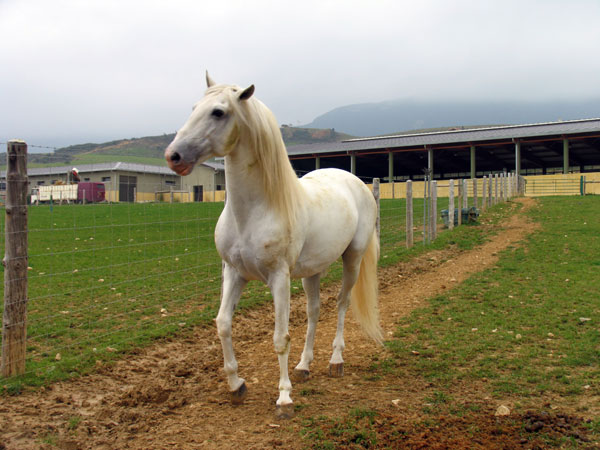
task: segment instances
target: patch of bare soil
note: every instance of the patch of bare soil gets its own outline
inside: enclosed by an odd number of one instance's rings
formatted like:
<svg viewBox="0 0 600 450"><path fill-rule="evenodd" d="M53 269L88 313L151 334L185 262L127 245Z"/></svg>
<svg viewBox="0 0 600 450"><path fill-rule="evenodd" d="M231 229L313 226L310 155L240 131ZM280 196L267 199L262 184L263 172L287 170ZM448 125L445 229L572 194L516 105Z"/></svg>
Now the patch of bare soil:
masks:
<svg viewBox="0 0 600 450"><path fill-rule="evenodd" d="M74 380L57 383L47 388L0 399L0 449L187 449L209 448L230 449L304 448L307 444L300 434L307 417L326 415L330 417L343 416L356 406L375 408L380 412L381 436L389 436L389 446L403 448L522 448L508 445L518 437L514 429L496 423L491 407L472 417L473 425L490 431L477 437L489 443L463 445L452 440L450 435L465 436L465 423L445 423L444 419L431 429L422 429L422 406L433 389L424 380L368 377L374 358L385 358L385 350L368 341L349 313L346 330L345 377L328 378L328 364L336 323L335 297L338 287L332 286L322 291L323 302L310 380L294 386L293 396L297 410L296 418L278 423L274 417L274 402L277 398L278 366L272 343L273 323L272 307L266 306L234 319L234 344L241 374L246 380L249 392L244 406L231 406L223 372L220 344L214 327L197 328L192 336L159 342L111 366L100 367L95 374ZM507 223L495 226L502 228L488 242L468 252L453 248L428 253L414 260L380 271L380 309L384 331L390 336L398 319L424 303L426 299L459 283L472 274L496 263L500 251L519 242L537 227L521 214L515 214ZM301 295L292 299L290 330L292 339L291 368L299 360L305 333L305 300ZM464 392L464 398L486 398L485 388L477 385L475 392ZM526 209L533 204L533 199L519 199ZM404 432L385 434L386 429Z"/></svg>

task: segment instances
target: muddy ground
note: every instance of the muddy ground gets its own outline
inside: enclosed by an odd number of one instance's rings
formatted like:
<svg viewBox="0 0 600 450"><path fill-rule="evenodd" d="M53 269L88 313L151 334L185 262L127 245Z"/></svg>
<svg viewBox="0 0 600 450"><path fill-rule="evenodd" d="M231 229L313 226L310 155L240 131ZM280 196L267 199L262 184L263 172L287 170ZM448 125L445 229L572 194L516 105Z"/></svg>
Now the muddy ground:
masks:
<svg viewBox="0 0 600 450"><path fill-rule="evenodd" d="M423 379L398 379L392 376L367 377L374 358L385 358L385 350L368 341L348 313L346 332L345 374L343 378L328 378L328 362L336 323L335 306L336 285L322 291L323 301L311 377L307 382L294 385L293 398L297 406L296 417L288 421L277 421L274 416L274 403L277 397L278 366L272 343L273 321L272 305L262 307L234 319L234 342L241 374L247 381L249 392L244 406L232 406L229 402L226 382L223 375L221 349L214 326L196 329L191 336L161 341L111 366L99 367L95 374L11 397L0 398L0 449L18 450L35 449L230 449L306 448L312 444L302 437L301 430L311 431L307 419L323 416L344 417L353 407L373 408L380 412L372 426L378 435L378 448L420 448L443 449L490 448L546 448L534 440L523 439L523 427L571 436L585 443L581 423L584 419L556 411L550 415L538 413L503 419L494 417L499 400L492 399L484 386L458 386L453 398L465 404L478 404L473 413L460 417L439 417L430 426L423 424L422 407L433 388ZM495 264L500 251L520 241L537 226L521 214L516 214L488 242L470 251L461 251L455 248L430 252L410 262L380 270L380 309L384 331L390 336L398 319L426 302L427 298L450 288L476 272ZM292 299L290 332L292 339L291 368L299 361L305 330L305 301L301 295ZM532 199L520 199L526 209L532 205Z"/></svg>

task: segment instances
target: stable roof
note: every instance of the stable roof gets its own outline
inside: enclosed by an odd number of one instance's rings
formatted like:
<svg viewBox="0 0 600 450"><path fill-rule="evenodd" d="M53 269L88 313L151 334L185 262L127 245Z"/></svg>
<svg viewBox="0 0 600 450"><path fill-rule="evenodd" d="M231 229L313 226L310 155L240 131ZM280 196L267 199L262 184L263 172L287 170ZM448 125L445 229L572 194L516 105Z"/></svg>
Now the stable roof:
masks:
<svg viewBox="0 0 600 450"><path fill-rule="evenodd" d="M436 176L443 177L472 173L473 169L480 174L506 170L514 170L516 165L516 143L519 142L521 170L545 173L565 166L565 158L568 158L568 170L584 171L597 170L600 166L600 118L532 124L501 126L471 129L456 129L447 131L405 134L354 139L339 142L292 146L288 147L288 154L296 171L300 174L314 169L317 164L313 159L320 157L320 167L335 167L351 170L354 163L357 175L365 177L388 177L392 167L394 177L402 179L420 174L428 167L427 150L432 150ZM349 155L361 158L351 163Z"/></svg>
<svg viewBox="0 0 600 450"><path fill-rule="evenodd" d="M436 132L395 135L354 139L332 143L309 144L288 147L288 153L291 157L303 155L317 155L323 153L382 150L400 148L445 146L451 144L464 144L465 146L484 142L499 141L510 141L519 139L536 138L547 136L566 136L585 133L600 133L600 118L531 124L503 126L473 129L464 129Z"/></svg>

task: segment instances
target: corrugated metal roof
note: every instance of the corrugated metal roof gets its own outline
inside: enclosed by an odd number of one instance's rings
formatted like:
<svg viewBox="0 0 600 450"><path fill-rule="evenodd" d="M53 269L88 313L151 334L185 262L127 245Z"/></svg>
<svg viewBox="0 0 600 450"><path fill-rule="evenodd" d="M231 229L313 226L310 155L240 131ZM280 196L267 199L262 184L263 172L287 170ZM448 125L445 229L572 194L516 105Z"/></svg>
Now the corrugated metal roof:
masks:
<svg viewBox="0 0 600 450"><path fill-rule="evenodd" d="M167 167L134 163L118 162L106 162L108 163L83 164L75 166L80 173L87 173L112 171L133 172L177 176L177 174ZM28 176L41 176L59 174L64 174L71 170L74 166L62 166L35 168L28 168ZM218 171L224 169L224 164L205 162L202 165ZM0 177L6 177L6 171L0 171Z"/></svg>
<svg viewBox="0 0 600 450"><path fill-rule="evenodd" d="M377 137L355 139L341 142L293 146L288 148L288 154L292 156L365 150L380 150L392 148L433 146L448 144L465 144L490 141L504 141L514 139L522 139L549 136L556 136L587 133L600 132L600 119L585 119L579 120L496 127L413 134Z"/></svg>

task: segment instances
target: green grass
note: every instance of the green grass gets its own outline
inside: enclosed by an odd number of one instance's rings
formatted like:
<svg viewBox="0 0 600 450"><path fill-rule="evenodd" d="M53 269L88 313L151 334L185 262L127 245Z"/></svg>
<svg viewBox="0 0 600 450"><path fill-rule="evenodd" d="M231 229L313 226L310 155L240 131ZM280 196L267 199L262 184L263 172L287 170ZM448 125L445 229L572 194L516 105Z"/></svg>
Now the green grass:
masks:
<svg viewBox="0 0 600 450"><path fill-rule="evenodd" d="M316 450L332 450L340 448L354 448L358 449L367 448L373 448L377 443L377 434L371 430L374 421L378 415L377 411L367 408L359 407L351 410L350 413L342 418L332 418L325 416L319 416L315 418L306 419L302 424L301 434L310 448Z"/></svg>
<svg viewBox="0 0 600 450"><path fill-rule="evenodd" d="M89 153L85 154L76 155L70 164L72 165L91 164L96 164L110 162L120 162L135 163L144 165L161 166L167 167L164 158L156 158L144 156L115 154L95 153Z"/></svg>
<svg viewBox="0 0 600 450"><path fill-rule="evenodd" d="M37 385L87 373L93 369L98 361L110 361L133 349L147 344L160 337L182 332L195 325L210 323L217 313L219 299L221 263L214 246L214 227L223 205L219 203L158 204L118 204L31 206L29 211L29 285L27 362L25 376L3 382L5 393L18 393L25 385ZM381 265L388 265L413 257L429 249L457 245L467 248L483 240L485 233L477 227L463 227L451 233L443 233L438 240L428 247L418 242L412 250L405 250L405 200L384 200L381 204ZM241 311L271 300L267 288L259 282L252 282L245 290L239 306ZM341 263L333 265L322 284L331 283L341 277ZM415 200L415 226L421 226L423 200ZM301 292L301 281L293 281L292 294ZM441 201L438 210L445 206Z"/></svg>
<svg viewBox="0 0 600 450"><path fill-rule="evenodd" d="M27 164L29 168L34 168L53 167L69 165L70 166L74 166L86 164L95 164L117 162L137 163L137 164L157 166L166 166L165 160L162 158L157 158L132 155L125 155L121 154L117 155L101 153L84 153L73 157L70 161L58 160L58 159L52 162L35 162ZM1 169L5 170L6 166L0 166Z"/></svg>
<svg viewBox="0 0 600 450"><path fill-rule="evenodd" d="M415 311L401 323L393 340L388 344L395 357L397 365L417 376L422 376L442 387L448 388L457 381L486 380L497 397L518 396L523 401L551 392L565 397L581 395L586 390L590 396L599 393L600 377L600 300L597 287L600 283L600 202L597 197L540 198L540 207L531 212L532 218L542 224L542 230L530 236L524 246L507 248L496 266L472 277L455 289L431 299L428 307ZM410 351L419 351L420 357L415 358Z"/></svg>

